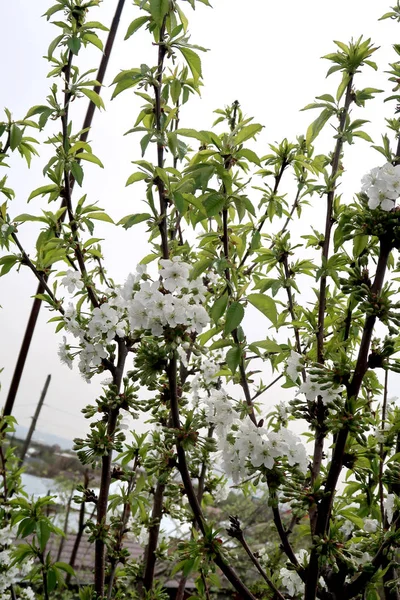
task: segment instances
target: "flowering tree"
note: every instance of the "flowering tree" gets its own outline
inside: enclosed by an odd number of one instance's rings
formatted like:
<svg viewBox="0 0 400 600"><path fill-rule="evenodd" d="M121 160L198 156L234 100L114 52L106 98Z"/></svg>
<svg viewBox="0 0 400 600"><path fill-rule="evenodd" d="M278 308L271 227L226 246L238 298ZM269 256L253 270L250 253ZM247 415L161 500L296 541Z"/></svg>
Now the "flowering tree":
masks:
<svg viewBox="0 0 400 600"><path fill-rule="evenodd" d="M49 140L55 152L44 168L47 184L31 192L30 199L43 198L57 207L38 216L13 214L13 192L2 177L0 191L5 197L0 211L1 274L23 267L32 270L40 285L35 300L46 303L57 332L64 331L59 357L70 367L78 368L85 380L107 373L102 395L83 410L91 422L89 435L75 443L82 464L102 468L99 496L83 487L80 501L95 504L95 518L85 525L95 546L94 583L79 590L80 599L164 598L163 588L155 579L156 561L166 556L166 545L159 532L165 514L185 525L188 532L168 559L173 573L181 573L178 597L182 598L188 576L196 580L196 598L210 598L220 572L242 598L302 598L306 600L368 597L400 598L396 557L399 545L400 443L398 406L388 398L388 375L399 370L398 353L397 251L400 244L400 214L395 205L400 193L400 121L396 116L387 120L391 137L384 133L377 167L364 177L353 198L342 198L337 190L344 173L345 151L348 144L372 142L359 115L380 90L358 87L357 77L362 68L378 68L371 58L376 49L369 39L336 44L337 50L325 57L331 64L328 74L341 75L335 95L326 92L305 108L320 110L319 115L296 141L271 144L267 155L259 156L250 146L263 127L245 116L238 102L219 110L212 130L183 129L185 104L202 86L201 47L191 43L184 9L195 8L197 0L134 0L138 16L128 27L126 38L145 27L155 51L155 65L138 64L115 75L113 97L132 92L145 102L129 134L139 134L142 156L127 182L142 191L147 212L128 214L115 226L129 229L146 222L149 248L138 266L127 265L126 281L114 281L94 231L96 219L114 224L111 215L85 195L75 201L76 187L84 187L84 162L103 165L89 144L87 123L81 131L72 126L71 115L76 104L88 98L92 107L103 108L98 81L79 71L77 59L88 45L104 48L96 32L107 28L90 18L99 0L59 0L45 13L60 30L47 52L54 82L46 102L30 108L23 119L15 120L9 110L1 129L0 165L5 168L8 153L17 151L29 162L36 151L28 131L57 124ZM63 570L72 578L71 566L56 561L45 549L51 533L60 533L43 511L50 498L31 503L20 494L17 464L2 443L2 468L1 598L28 597L32 593L16 582L29 580L38 597L49 598L61 591ZM266 498L279 543L268 551L251 548L239 516L231 515L227 533L217 529L203 509L224 487L234 485L243 493ZM302 224L302 208L322 197L326 202L326 224ZM146 541L143 562L132 561L123 547L127 530ZM283 384L293 394L267 414L261 395ZM35 256L27 255L23 232L32 220L41 224ZM334 127L333 146L329 155L317 154L319 134L328 122ZM151 426L148 435L126 434L130 418L146 414ZM232 538L242 547L248 559L248 575L236 573ZM260 320L261 339L248 339L244 325L245 314ZM397 85L389 99L398 102L399 63L390 64L390 80ZM16 524L18 537L34 536L13 552L9 547ZM121 480L120 494L110 496L110 481ZM1 429L3 437L13 423L6 411ZM383 16L400 21L400 4ZM294 552L293 536L302 535L302 551ZM20 574L17 567L29 557L34 562Z"/></svg>

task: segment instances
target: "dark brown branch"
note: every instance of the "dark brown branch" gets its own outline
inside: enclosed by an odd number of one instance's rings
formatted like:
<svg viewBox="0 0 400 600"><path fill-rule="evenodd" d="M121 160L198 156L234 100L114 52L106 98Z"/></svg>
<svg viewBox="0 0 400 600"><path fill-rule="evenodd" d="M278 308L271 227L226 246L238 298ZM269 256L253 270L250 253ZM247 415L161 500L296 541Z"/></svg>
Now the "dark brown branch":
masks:
<svg viewBox="0 0 400 600"><path fill-rule="evenodd" d="M326 217L324 238L322 250L323 267L328 259L330 247L332 228L334 223L333 218L333 210L336 188L336 180L340 171L340 158L343 147L343 142L342 133L344 132L346 121L353 98L352 92L353 80L353 76L350 76L346 89L344 105L341 111L337 139L333 156L332 163L330 181L330 188L327 193L327 200ZM326 417L326 409L320 397L317 398L316 416L317 424L315 430L315 436L313 458L311 470L311 485L315 482L320 473L323 457L324 443L326 435L325 419ZM326 308L327 284L327 275L323 272L320 282L320 287L318 301L317 349L317 362L324 365L325 314ZM317 507L315 506L310 508L309 512L311 533L313 534L316 527L317 511Z"/></svg>
<svg viewBox="0 0 400 600"><path fill-rule="evenodd" d="M200 531L206 537L206 530L204 516L192 483L187 464L185 451L178 439L177 444L178 466L189 502ZM177 360L174 356L169 362L167 372L168 377L171 408L171 416L173 429L174 428L178 434L181 428L179 413L179 402L177 390ZM241 599L246 600L256 600L252 593L248 589L238 576L236 572L229 566L218 549L213 547L214 553L214 561L239 594Z"/></svg>
<svg viewBox="0 0 400 600"><path fill-rule="evenodd" d="M346 121L353 98L352 92L353 80L353 76L351 76L347 85L344 106L341 112L337 140L333 157L330 181L331 189L328 190L327 197L327 205L325 229L324 240L322 250L322 257L323 261L328 261L333 221L333 207L336 189L336 181L340 168L340 157L343 147L343 141L342 134L345 128ZM317 347L317 360L320 364L324 364L324 327L326 303L327 279L327 275L322 274L320 284L318 312Z"/></svg>
<svg viewBox="0 0 400 600"><path fill-rule="evenodd" d="M318 515L315 530L315 535L322 536L327 530L330 518L336 486L343 466L343 461L349 428L347 424L338 432L324 491L324 496L321 500L318 507ZM371 315L366 318L365 322L357 361L352 380L347 387L347 399L357 399L363 379L368 367L368 357L376 316ZM388 260L391 248L384 240L380 240L380 250L375 278L371 290L371 294L379 295L382 289ZM307 582L305 600L314 600L316 592L319 573L317 548L313 547L309 564L309 574Z"/></svg>
<svg viewBox="0 0 400 600"><path fill-rule="evenodd" d="M32 339L35 329L42 302L41 299L35 298L32 305L31 312L26 327L24 336L10 386L4 410L4 415L11 415L20 383ZM94 91L100 93L106 70L113 45L121 13L125 0L119 0L117 8L107 40L97 76L97 81L100 85L95 87ZM87 130L82 133L80 137L80 141L86 141L92 122L95 109L95 105L91 100L88 105L87 112L84 121L83 128ZM36 296L44 293L45 290L41 282L39 283L36 292ZM2 152L8 150L10 139L10 134ZM44 282L47 283L48 275L43 275ZM73 188L74 180L71 176L71 191ZM64 218L65 212L60 219L60 223ZM62 208L64 205L64 199L61 203Z"/></svg>
<svg viewBox="0 0 400 600"><path fill-rule="evenodd" d="M373 569L367 568L354 580L350 583L345 584L343 591L343 600L348 600L356 596L363 591L371 580L373 576L381 566L387 550L393 542L393 539L386 539L381 545L373 558L369 564L372 565ZM400 517L398 517L392 526L395 530L399 530L399 524Z"/></svg>
<svg viewBox="0 0 400 600"><path fill-rule="evenodd" d="M158 542L161 517L162 517L163 501L165 488L165 484L158 480L154 494L151 520L151 524L149 528L149 537L145 552L144 562L145 566L143 581L143 588L148 591L152 589L156 560L156 553Z"/></svg>
<svg viewBox="0 0 400 600"><path fill-rule="evenodd" d="M156 77L157 84L154 86L155 104L155 123L157 134L157 164L159 168L163 168L164 162L164 147L160 139L162 134L161 119L161 104L162 82L165 54L166 56L166 47L164 41L166 16L160 29L160 34L158 46L158 61ZM166 192L164 182L157 176L156 181L159 197L160 210L159 225L161 240L161 246L163 258L168 260L169 254L167 210Z"/></svg>
<svg viewBox="0 0 400 600"><path fill-rule="evenodd" d="M285 600L285 599L262 567L256 556L252 552L246 540L242 529L238 517L234 517L230 516L230 527L227 531L230 536L238 540L241 545L260 574L274 593L274 598L278 598L280 600Z"/></svg>
<svg viewBox="0 0 400 600"><path fill-rule="evenodd" d="M383 474L385 453L384 452L384 443L381 441L379 451L379 481L378 479L379 492L381 520L383 526L385 522L384 499L384 495ZM386 369L385 373L383 398L381 418L381 426L383 433L385 430L385 426L387 407L388 383L388 370Z"/></svg>
<svg viewBox="0 0 400 600"><path fill-rule="evenodd" d="M118 557L121 550L125 533L131 510L130 501L130 495L134 488L136 480L136 470L138 466L138 458L136 455L129 478L126 494L126 499L123 506L123 510L117 533L116 534L116 539L113 550L117 558L110 558L108 559L111 566L111 570L107 585L108 585L107 600L111 600L113 592L113 586L119 561Z"/></svg>
<svg viewBox="0 0 400 600"><path fill-rule="evenodd" d="M100 490L97 506L97 526L102 527L106 524L109 490L111 479L111 471L112 453L110 450L108 454L102 457L102 464ZM103 539L99 538L95 540L95 591L101 599L104 594L105 560L105 543ZM116 386L118 394L121 386L127 353L127 348L124 340L117 338L118 350L118 361L113 378L113 384ZM107 433L110 438L114 436L119 413L119 408L114 408L110 410L108 418Z"/></svg>
<svg viewBox="0 0 400 600"><path fill-rule="evenodd" d="M12 237L15 243L20 251L22 256L22 260L23 264L27 265L33 273L38 280L43 289L49 296L53 302L56 306L58 311L64 316L64 310L61 304L54 295L52 291L47 284L47 279L44 274L37 269L33 263L24 249L17 236L16 233L11 233Z"/></svg>
<svg viewBox="0 0 400 600"><path fill-rule="evenodd" d="M271 382L266 386L256 392L252 398L252 402L261 395L269 389L276 383L285 375L283 373L278 376Z"/></svg>
<svg viewBox="0 0 400 600"><path fill-rule="evenodd" d="M288 257L285 253L282 259L282 263L284 268L285 280L285 288L287 293L288 301L288 306L290 315L293 323L295 323L297 319L295 312L293 294L291 288L287 283L290 278L290 273L288 263ZM303 353L301 345L300 334L299 329L297 325L293 325L293 327L295 338L295 342L296 352L301 355ZM301 371L302 379L304 383L306 380L306 372L304 368Z"/></svg>
<svg viewBox="0 0 400 600"><path fill-rule="evenodd" d="M272 193L272 197L276 196L283 174L288 164L284 159L277 175L275 175L275 181L274 188ZM268 208L264 214L261 218L259 223L257 227L253 233L253 237L256 232L260 233L268 216ZM244 265L247 259L251 253L251 241L249 246L242 258L240 262L239 267L240 268ZM248 268L248 273L251 273L255 266L255 264ZM292 209L292 213L294 212L295 204ZM297 207L298 198L296 203Z"/></svg>

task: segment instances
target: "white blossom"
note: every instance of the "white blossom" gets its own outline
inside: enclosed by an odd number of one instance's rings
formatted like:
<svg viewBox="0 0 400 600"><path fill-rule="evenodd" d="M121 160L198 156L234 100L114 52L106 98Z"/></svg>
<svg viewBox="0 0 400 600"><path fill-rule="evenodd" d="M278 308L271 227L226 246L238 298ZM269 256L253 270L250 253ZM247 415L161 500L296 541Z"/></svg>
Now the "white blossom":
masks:
<svg viewBox="0 0 400 600"><path fill-rule="evenodd" d="M301 355L296 352L292 350L290 356L287 361L286 373L293 382L297 381L299 374L302 365L303 359L302 355Z"/></svg>
<svg viewBox="0 0 400 600"><path fill-rule="evenodd" d="M162 259L159 261L161 266L160 275L164 281L163 283L166 290L173 292L178 288L182 288L186 286L188 282L189 272L189 265L181 261L179 257L175 257L171 260L167 259Z"/></svg>
<svg viewBox="0 0 400 600"><path fill-rule="evenodd" d="M81 278L80 272L70 269L65 272L66 273L64 277L61 281L61 283L65 288L66 286L69 293L73 293L75 290L75 288L79 290L83 289L83 282Z"/></svg>
<svg viewBox="0 0 400 600"><path fill-rule="evenodd" d="M390 163L387 163L381 167L376 167L361 179L362 187L362 191L368 195L368 208L375 209L379 208L385 211L391 211L395 206L395 202L400 195L400 165L395 166Z"/></svg>
<svg viewBox="0 0 400 600"><path fill-rule="evenodd" d="M373 533L377 531L378 525L379 525L377 520L375 519L368 519L368 518L364 520L364 530L368 533Z"/></svg>
<svg viewBox="0 0 400 600"><path fill-rule="evenodd" d="M72 363L73 359L72 355L68 352L70 348L70 347L67 343L66 337L64 335L63 337L63 343L59 345L58 355L60 358L61 362L65 364L71 369L72 369Z"/></svg>
<svg viewBox="0 0 400 600"><path fill-rule="evenodd" d="M389 524L391 524L393 519L395 505L395 501L396 497L395 494L391 493L387 495L387 496L384 507L386 512L386 517Z"/></svg>

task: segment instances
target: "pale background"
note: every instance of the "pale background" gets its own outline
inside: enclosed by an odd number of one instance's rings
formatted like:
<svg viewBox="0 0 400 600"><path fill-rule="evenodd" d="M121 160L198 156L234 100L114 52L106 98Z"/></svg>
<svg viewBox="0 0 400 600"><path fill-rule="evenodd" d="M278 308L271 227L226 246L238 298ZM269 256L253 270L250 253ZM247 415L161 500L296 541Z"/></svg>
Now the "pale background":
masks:
<svg viewBox="0 0 400 600"><path fill-rule="evenodd" d="M201 101L194 99L184 108L180 126L209 129L215 117L212 111L239 99L244 112L265 126L256 146L259 156L268 153L268 144L286 137L293 141L317 115L316 111L298 112L301 108L323 93L335 94L340 75L324 79L330 64L319 57L335 50L333 39L345 42L362 34L372 39L380 49L373 57L382 69L379 74L368 68L356 80L356 87L376 87L391 92L383 70L397 58L390 45L398 40L400 26L390 21L377 22L378 18L390 8L385 3L374 0L338 0L333 4L324 0L269 2L265 0L215 0L213 10L199 5L194 14L188 4L186 10L193 42L209 48L210 52L202 56L204 81ZM48 0L15 0L0 3L0 20L2 24L0 68L1 78L0 108L7 106L16 119L22 118L32 105L44 103L51 82L46 77L50 65L42 58L50 42L60 31L40 17L52 3ZM76 369L72 371L60 364L57 353L62 334L54 335L54 325L45 323L50 316L44 308L41 313L17 399L14 413L21 425L27 426L48 373L52 373L52 383L37 428L70 439L85 432L87 423L79 411L100 391L101 376L88 385L84 382ZM122 135L134 124L141 102L130 89L106 105L106 112L96 112L91 137L94 153L100 157L105 166L104 170L86 163L83 189L92 201L97 201L116 219L133 212L144 212L140 187L125 187L126 178L135 170L130 161L138 159L138 137ZM0 279L0 368L5 367L1 377L0 405L4 402L31 306L31 297L37 284L30 272L26 269ZM108 237L102 244L109 273L117 281L122 282L146 253L144 228L137 226L127 232L104 225L97 228L98 237ZM140 12L127 1L106 78L107 86L120 69L136 67L142 63L155 64L157 51L147 33L141 31L127 41L123 41L127 27ZM33 189L47 183L42 174L50 148L43 146L29 171L18 154L10 157L9 184L17 194L9 212L14 215L24 212L39 213L48 206L36 197L27 208L26 200ZM361 140L346 151L345 166L347 170L341 190L348 201L358 189L361 175L383 160ZM384 118L393 116L394 103L384 105L381 98L367 104L367 109L355 109L356 116L374 121L364 127L378 144L384 129ZM246 328L249 337L260 339L267 334L268 322L253 313L247 317ZM100 8L92 10L90 19L110 25L117 0L105 0ZM308 212L308 222L322 231L324 201L315 198L315 208ZM86 58L77 60L82 70L97 67L101 53L95 49L83 52ZM20 237L28 251L32 249L37 231L33 224L20 227ZM74 106L71 114L76 131L81 125L87 102L81 101ZM328 152L333 146L329 125L318 147L318 152ZM268 405L279 400L282 394L279 388L274 388L266 399ZM112 89L108 87L103 90L104 100L109 99ZM74 200L78 200L80 191L75 187Z"/></svg>

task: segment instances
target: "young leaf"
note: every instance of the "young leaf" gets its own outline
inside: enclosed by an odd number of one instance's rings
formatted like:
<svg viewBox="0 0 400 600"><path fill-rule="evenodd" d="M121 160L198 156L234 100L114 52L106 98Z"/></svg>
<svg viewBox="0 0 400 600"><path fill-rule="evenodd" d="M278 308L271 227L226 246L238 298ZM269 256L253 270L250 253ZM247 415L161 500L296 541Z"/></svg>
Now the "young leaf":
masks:
<svg viewBox="0 0 400 600"><path fill-rule="evenodd" d="M202 73L201 60L198 54L193 51L193 50L186 47L179 47L179 49L183 55L192 73L194 79L196 83L201 76L202 78Z"/></svg>
<svg viewBox="0 0 400 600"><path fill-rule="evenodd" d="M161 26L164 18L167 13L168 13L169 9L169 0L150 0L150 13L153 19L158 26Z"/></svg>
<svg viewBox="0 0 400 600"><path fill-rule="evenodd" d="M240 363L241 359L241 351L240 346L236 345L235 345L227 352L226 357L226 362L232 373L234 375Z"/></svg>
<svg viewBox="0 0 400 600"><path fill-rule="evenodd" d="M143 16L145 17L140 17L132 21L128 28L127 32L124 39L126 40L130 37L139 29L146 23L150 20L148 16Z"/></svg>
<svg viewBox="0 0 400 600"><path fill-rule="evenodd" d="M233 302L229 307L226 314L226 319L224 329L224 334L226 335L236 329L243 319L244 315L244 309L242 305L238 302Z"/></svg>
<svg viewBox="0 0 400 600"><path fill-rule="evenodd" d="M272 298L263 294L250 294L247 298L248 301L259 310L275 325L277 322L277 312L276 305Z"/></svg>
<svg viewBox="0 0 400 600"><path fill-rule="evenodd" d="M249 124L241 129L235 137L234 140L234 145L238 145L249 139L253 137L260 132L263 127L259 124Z"/></svg>
<svg viewBox="0 0 400 600"><path fill-rule="evenodd" d="M130 176L129 177L126 183L126 186L130 185L134 183L148 178L149 176L146 174L141 172L138 172L134 173Z"/></svg>
<svg viewBox="0 0 400 600"><path fill-rule="evenodd" d="M136 213L138 214L129 215L121 219L117 224L118 225L123 225L124 229L128 229L134 225L140 223L149 219L151 219L151 215L148 213Z"/></svg>
<svg viewBox="0 0 400 600"><path fill-rule="evenodd" d="M103 100L100 95L93 90L81 89L80 88L80 92L81 92L86 96L94 103L96 107L100 109L101 108L105 109L104 103Z"/></svg>

